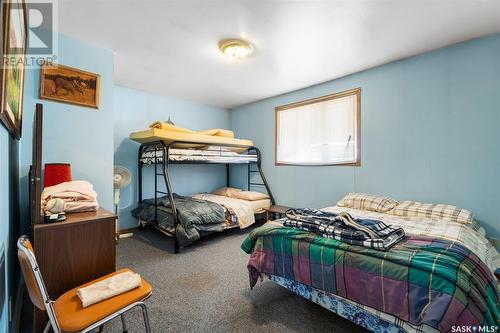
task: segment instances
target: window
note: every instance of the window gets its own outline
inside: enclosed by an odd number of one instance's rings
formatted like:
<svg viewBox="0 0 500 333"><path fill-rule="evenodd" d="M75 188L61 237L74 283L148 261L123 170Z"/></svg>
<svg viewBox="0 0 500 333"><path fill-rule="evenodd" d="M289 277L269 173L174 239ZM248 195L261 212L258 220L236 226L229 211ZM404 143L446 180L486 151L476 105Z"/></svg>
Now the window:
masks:
<svg viewBox="0 0 500 333"><path fill-rule="evenodd" d="M276 107L276 131L275 135L276 145L275 155L277 165L360 165L360 88L350 90L326 96L282 106Z"/></svg>

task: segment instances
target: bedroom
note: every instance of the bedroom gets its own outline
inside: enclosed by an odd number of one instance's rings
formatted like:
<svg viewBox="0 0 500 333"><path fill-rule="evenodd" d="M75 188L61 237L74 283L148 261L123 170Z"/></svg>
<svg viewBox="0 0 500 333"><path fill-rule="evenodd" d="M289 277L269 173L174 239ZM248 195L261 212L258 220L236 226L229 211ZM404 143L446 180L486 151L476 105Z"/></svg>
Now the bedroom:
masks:
<svg viewBox="0 0 500 333"><path fill-rule="evenodd" d="M500 191L500 3L496 1L267 1L45 1L46 7L27 1L2 1L2 102L0 134L0 332L42 332L46 324L64 331L80 331L112 316L102 327L103 332L122 332L122 317L129 332L145 332L147 322L152 332L264 331L277 332L420 332L497 331L500 308L498 300ZM129 274L140 286L84 307L82 285L126 267L139 275ZM31 274L44 281L52 305L40 311ZM373 220L389 225L396 244L375 241ZM36 258L40 273L32 272L30 262L22 259ZM131 292L138 305L125 312ZM75 307L65 312L59 306L66 301ZM23 234L33 243L33 252L28 246ZM38 39L51 50L42 51Z"/></svg>

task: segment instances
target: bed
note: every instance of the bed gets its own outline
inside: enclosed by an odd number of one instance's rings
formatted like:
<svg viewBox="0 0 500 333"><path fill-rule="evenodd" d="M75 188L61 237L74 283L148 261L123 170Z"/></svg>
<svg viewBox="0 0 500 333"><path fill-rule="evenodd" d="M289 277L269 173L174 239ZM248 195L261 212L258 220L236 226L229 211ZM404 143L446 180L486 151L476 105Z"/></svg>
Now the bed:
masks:
<svg viewBox="0 0 500 333"><path fill-rule="evenodd" d="M477 228L477 223L458 221L443 214L439 218L428 213L432 210L422 209L423 214L414 214L406 209L398 209L399 201L389 210L381 212L336 205L323 210L334 213L347 212L356 217L379 220L403 228L407 237L387 252L349 244L297 229L283 226L283 220L274 221L252 231L242 244L242 249L250 255L248 266L252 288L260 277L266 276L274 282L374 332L458 332L459 327L477 327L482 327L483 331L494 332L500 318L498 282L493 274L500 266L500 255L484 236L483 230ZM444 212L446 208L440 207L434 211ZM451 214L463 211L455 207Z"/></svg>
<svg viewBox="0 0 500 333"><path fill-rule="evenodd" d="M140 143L149 143L158 141L162 141L167 145L173 142L183 142L175 145L175 148L197 148L213 145L224 145L234 152L242 152L253 146L253 142L250 140L239 139L230 137L202 134L195 132L182 132L157 128L150 128L143 131L134 132L130 134L129 138ZM236 147L230 147L232 146L238 146Z"/></svg>
<svg viewBox="0 0 500 333"><path fill-rule="evenodd" d="M264 192L268 195L264 198L233 198L229 199L205 194L199 194L191 199L214 203L223 208L225 218L221 218L221 209L218 213L219 221L211 229L220 229L224 230L233 227L245 227L254 223L254 214L263 212L265 208L275 204L274 199L262 168L262 156L260 151L251 141L235 139L232 131L221 129L211 129L199 131L194 131L176 126L169 123L156 122L147 130L130 134L131 139L141 143L138 152L138 184L139 204L144 210L144 217L137 215L142 224L149 223L165 234L174 238L174 252L178 254L182 243L188 244L208 232L215 232L221 230L213 230L207 231L191 227L179 220L190 221L188 216L179 216L169 173L170 166L174 165L207 164L217 164L225 166L226 176L226 185L230 186L232 165L246 165L247 173L247 179L246 184L248 192L252 189ZM143 198L143 180L146 169L150 169L154 188L154 197L150 199ZM195 205L200 202L187 203L183 198L180 204ZM237 225L228 223L227 219L238 220ZM166 198L168 202L162 201L162 197ZM241 199L242 201L230 199Z"/></svg>
<svg viewBox="0 0 500 333"><path fill-rule="evenodd" d="M187 149L171 148L169 154L169 160L176 162L194 162L199 161L199 162L232 164L253 163L257 162L257 155L253 154L244 154L235 152L223 147L209 146L204 149ZM150 165L148 164L163 163L163 152L151 151L145 151L141 157L141 163Z"/></svg>
<svg viewBox="0 0 500 333"><path fill-rule="evenodd" d="M132 211L133 216L137 218L141 226L152 225L171 236L176 235L181 246L187 246L203 236L228 229L237 228L243 229L255 223L257 215L261 213L272 204L267 194L254 192L258 196L258 200L247 200L209 193L201 193L190 196L183 196L174 194L174 200L180 223L176 231L170 203L166 196L155 199L147 199L142 201L137 208ZM220 191L225 188L216 190Z"/></svg>

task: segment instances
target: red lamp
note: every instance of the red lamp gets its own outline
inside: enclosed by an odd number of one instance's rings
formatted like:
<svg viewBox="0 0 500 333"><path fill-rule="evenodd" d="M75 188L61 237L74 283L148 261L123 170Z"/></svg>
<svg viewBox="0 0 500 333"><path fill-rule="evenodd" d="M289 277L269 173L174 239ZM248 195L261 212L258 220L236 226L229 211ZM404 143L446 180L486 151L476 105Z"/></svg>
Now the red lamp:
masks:
<svg viewBox="0 0 500 333"><path fill-rule="evenodd" d="M48 187L56 185L65 182L72 181L71 170L71 165L67 163L51 163L49 164L45 164L44 179L44 187Z"/></svg>

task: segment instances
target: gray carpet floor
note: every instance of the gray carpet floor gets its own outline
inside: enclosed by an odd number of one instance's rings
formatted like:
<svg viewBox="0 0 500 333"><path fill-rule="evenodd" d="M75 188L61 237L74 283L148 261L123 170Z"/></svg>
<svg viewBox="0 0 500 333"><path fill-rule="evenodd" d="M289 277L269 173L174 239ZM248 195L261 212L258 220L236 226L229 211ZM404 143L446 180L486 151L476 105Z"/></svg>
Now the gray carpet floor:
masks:
<svg viewBox="0 0 500 333"><path fill-rule="evenodd" d="M362 328L297 295L269 281L259 282L254 289L250 291L246 266L248 256L240 249L240 245L248 230L232 230L200 240L191 246L181 250L180 254L173 254L171 239L152 229L138 231L132 238L121 239L117 248L119 268L128 267L139 273L153 285L153 294L146 302L148 307L152 331L157 332L337 332L366 332ZM129 332L144 332L140 309L134 309L126 315ZM118 318L105 326L105 332L121 332L121 324Z"/></svg>

